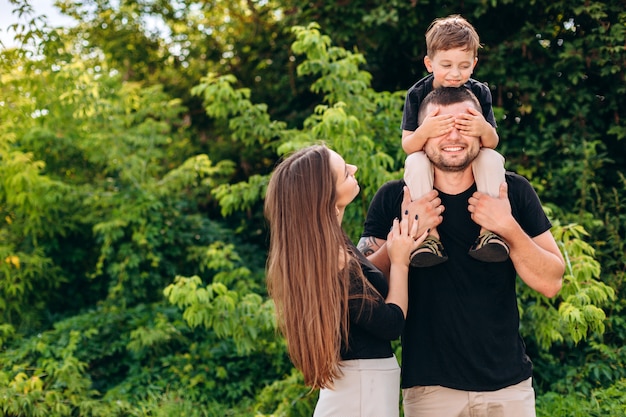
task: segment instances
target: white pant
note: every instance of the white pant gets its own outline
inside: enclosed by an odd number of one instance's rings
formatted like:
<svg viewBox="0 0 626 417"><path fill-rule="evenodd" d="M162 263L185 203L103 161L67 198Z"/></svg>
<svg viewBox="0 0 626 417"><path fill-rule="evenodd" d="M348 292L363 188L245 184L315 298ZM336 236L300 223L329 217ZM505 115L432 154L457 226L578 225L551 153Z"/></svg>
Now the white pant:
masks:
<svg viewBox="0 0 626 417"><path fill-rule="evenodd" d="M344 375L334 382L334 389L321 389L313 417L398 417L400 406L400 368L395 357L380 359L360 359L343 361L339 364Z"/></svg>

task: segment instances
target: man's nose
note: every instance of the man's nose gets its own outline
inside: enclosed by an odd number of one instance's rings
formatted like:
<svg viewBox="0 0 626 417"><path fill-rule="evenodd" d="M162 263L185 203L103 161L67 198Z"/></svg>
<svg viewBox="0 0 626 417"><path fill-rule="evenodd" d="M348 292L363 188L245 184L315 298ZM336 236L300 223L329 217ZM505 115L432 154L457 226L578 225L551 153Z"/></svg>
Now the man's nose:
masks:
<svg viewBox="0 0 626 417"><path fill-rule="evenodd" d="M460 137L461 136L460 131L455 127L457 126L453 126L449 133L448 137L451 138L455 139Z"/></svg>

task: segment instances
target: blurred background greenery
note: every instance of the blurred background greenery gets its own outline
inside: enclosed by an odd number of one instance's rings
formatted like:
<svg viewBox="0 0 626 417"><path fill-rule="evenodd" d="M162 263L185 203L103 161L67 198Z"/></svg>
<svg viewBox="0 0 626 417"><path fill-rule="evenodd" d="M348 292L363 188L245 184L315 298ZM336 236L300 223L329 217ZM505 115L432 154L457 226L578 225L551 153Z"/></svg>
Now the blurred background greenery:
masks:
<svg viewBox="0 0 626 417"><path fill-rule="evenodd" d="M275 326L264 283L267 232L261 210L268 173L284 153L321 139L359 168L360 196L345 215L346 227L356 242L369 202L382 182L402 176L401 113L406 89L424 75L425 29L434 18L459 12L476 27L483 43L474 77L491 88L506 167L530 179L554 224L553 232L568 262L563 290L555 299L546 299L519 285L522 332L534 365L539 417L626 416L626 317L624 296L626 217L626 9L623 1L535 0L400 1L186 0L57 0L54 8L77 23L58 27L27 0L8 0L15 23L6 33L13 39L0 52L0 409L5 416L309 416L316 399L291 366Z"/></svg>

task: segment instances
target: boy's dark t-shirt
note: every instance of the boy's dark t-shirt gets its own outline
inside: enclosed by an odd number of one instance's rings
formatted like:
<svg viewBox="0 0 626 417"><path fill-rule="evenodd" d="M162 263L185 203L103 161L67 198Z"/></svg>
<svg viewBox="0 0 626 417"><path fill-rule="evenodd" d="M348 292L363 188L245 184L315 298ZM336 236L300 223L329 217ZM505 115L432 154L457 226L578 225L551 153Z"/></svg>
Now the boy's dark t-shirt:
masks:
<svg viewBox="0 0 626 417"><path fill-rule="evenodd" d="M423 78L416 83L407 91L403 113L402 124L402 130L415 131L418 126L417 117L419 108L423 100L433 89L433 75L431 74ZM487 122L495 128L497 128L492 106L492 95L487 85L474 79L470 78L464 86L472 91L479 101L481 106L483 115Z"/></svg>

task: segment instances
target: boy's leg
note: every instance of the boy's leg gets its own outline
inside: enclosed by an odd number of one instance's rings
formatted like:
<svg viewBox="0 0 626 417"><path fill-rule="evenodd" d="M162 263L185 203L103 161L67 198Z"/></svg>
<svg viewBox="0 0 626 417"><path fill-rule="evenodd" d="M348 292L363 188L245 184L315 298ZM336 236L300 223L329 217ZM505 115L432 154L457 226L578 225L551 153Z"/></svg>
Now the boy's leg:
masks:
<svg viewBox="0 0 626 417"><path fill-rule="evenodd" d="M472 163L472 168L476 184L478 191L497 198L499 195L499 187L505 180L504 157L493 149L485 148L481 148L478 156ZM470 249L469 254L475 259L486 262L502 262L507 260L509 256L509 249L507 244L497 235L491 232L481 228L480 235Z"/></svg>
<svg viewBox="0 0 626 417"><path fill-rule="evenodd" d="M497 198L499 195L499 187L505 180L504 156L492 149L482 147L477 157L472 163L472 168L478 191Z"/></svg>
<svg viewBox="0 0 626 417"><path fill-rule="evenodd" d="M433 189L434 173L432 165L425 153L422 151L409 154L405 161L404 180L409 189L411 196L411 200L415 200Z"/></svg>
<svg viewBox="0 0 626 417"><path fill-rule="evenodd" d="M411 200L415 200L433 189L434 175L434 170L430 161L424 152L416 152L409 155L405 161L405 167L404 180L410 192ZM431 233L421 245L410 254L410 264L415 267L430 267L446 261L448 257L438 237L436 229L432 229Z"/></svg>

